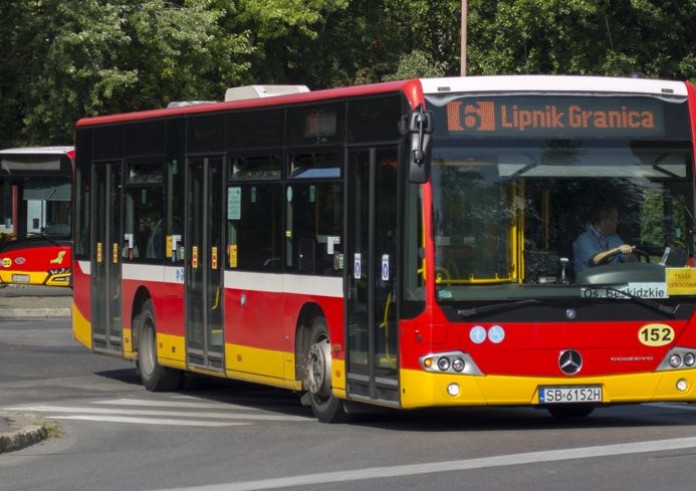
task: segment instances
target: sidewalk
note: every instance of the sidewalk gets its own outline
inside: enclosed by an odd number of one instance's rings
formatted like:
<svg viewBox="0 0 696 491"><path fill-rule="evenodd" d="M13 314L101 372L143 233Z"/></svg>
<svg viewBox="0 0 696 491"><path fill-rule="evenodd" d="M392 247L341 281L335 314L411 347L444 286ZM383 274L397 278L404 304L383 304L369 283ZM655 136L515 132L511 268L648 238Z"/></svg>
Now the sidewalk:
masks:
<svg viewBox="0 0 696 491"><path fill-rule="evenodd" d="M8 285L0 288L0 319L46 318L51 317L71 317L72 289L64 287L52 287L25 285Z"/></svg>
<svg viewBox="0 0 696 491"><path fill-rule="evenodd" d="M49 435L49 429L46 421L36 415L31 414L13 413L4 413L0 411L0 455L4 453L23 449L46 439Z"/></svg>
<svg viewBox="0 0 696 491"><path fill-rule="evenodd" d="M52 317L63 317L67 318L71 317L72 294L72 288L16 285L8 285L0 288L0 320L29 319L40 319ZM37 415L0 411L0 454L22 449L46 439L49 435L48 423Z"/></svg>

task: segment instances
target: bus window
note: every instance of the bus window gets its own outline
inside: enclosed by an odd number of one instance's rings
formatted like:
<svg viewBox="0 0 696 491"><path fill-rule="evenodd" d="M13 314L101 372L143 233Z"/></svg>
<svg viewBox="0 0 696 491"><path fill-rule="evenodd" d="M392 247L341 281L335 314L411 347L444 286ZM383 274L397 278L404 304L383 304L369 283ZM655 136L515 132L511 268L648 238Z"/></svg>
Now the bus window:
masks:
<svg viewBox="0 0 696 491"><path fill-rule="evenodd" d="M341 251L342 229L342 192L340 183L321 182L317 183L305 183L297 182L288 186L286 193L287 201L287 220L286 241L290 250L296 251L294 255L288 255L287 268L297 268L298 272L332 276L340 275L342 271Z"/></svg>
<svg viewBox="0 0 696 491"><path fill-rule="evenodd" d="M164 255L164 239L165 235L162 210L163 200L163 170L161 164L149 164L129 164L128 169L128 176L126 181L124 234L122 250L122 257L129 260L145 260L162 259Z"/></svg>
<svg viewBox="0 0 696 491"><path fill-rule="evenodd" d="M276 153L240 156L231 159L229 169L230 180L247 180L270 179L280 179L282 167L280 154Z"/></svg>
<svg viewBox="0 0 696 491"><path fill-rule="evenodd" d="M281 232L282 226L279 222L282 208L282 186L278 183L260 183L254 184L231 185L227 189L227 208L228 268L249 271L263 271L268 272L279 271L281 267Z"/></svg>
<svg viewBox="0 0 696 491"><path fill-rule="evenodd" d="M450 283L464 283L510 281L514 272L512 254L513 243L510 230L515 218L515 210L513 190L509 184L499 178L498 169L494 162L482 159L457 159L443 156L433 160L433 180L444 192L436 197L434 220L435 228L435 244L437 252L436 275L437 281L446 281Z"/></svg>

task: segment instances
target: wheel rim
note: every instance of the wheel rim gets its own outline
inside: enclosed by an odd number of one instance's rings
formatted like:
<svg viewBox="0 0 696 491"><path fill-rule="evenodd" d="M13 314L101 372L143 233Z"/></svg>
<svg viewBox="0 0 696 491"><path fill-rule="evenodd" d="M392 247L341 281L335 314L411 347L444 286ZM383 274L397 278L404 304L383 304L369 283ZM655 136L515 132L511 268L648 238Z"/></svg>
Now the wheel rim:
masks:
<svg viewBox="0 0 696 491"><path fill-rule="evenodd" d="M153 330L151 322L147 321L146 322L143 327L141 348L141 352L139 353L140 369L146 375L150 375L153 373L155 364L154 359L154 339Z"/></svg>
<svg viewBox="0 0 696 491"><path fill-rule="evenodd" d="M331 359L329 341L325 338L320 338L309 347L306 370L307 378L307 388L314 398L319 400L328 398L330 395L329 387Z"/></svg>

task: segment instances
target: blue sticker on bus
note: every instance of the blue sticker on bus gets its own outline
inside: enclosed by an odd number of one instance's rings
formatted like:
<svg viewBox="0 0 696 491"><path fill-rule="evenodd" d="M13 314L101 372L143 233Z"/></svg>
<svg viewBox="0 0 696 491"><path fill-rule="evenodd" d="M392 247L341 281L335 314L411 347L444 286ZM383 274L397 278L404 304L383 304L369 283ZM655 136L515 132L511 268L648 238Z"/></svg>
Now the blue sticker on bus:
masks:
<svg viewBox="0 0 696 491"><path fill-rule="evenodd" d="M473 343L478 344L482 344L486 340L487 334L485 328L478 325L473 327L470 331L470 338Z"/></svg>
<svg viewBox="0 0 696 491"><path fill-rule="evenodd" d="M504 340L505 336L505 332L502 326L494 325L488 331L488 337L491 342L495 344L499 344Z"/></svg>

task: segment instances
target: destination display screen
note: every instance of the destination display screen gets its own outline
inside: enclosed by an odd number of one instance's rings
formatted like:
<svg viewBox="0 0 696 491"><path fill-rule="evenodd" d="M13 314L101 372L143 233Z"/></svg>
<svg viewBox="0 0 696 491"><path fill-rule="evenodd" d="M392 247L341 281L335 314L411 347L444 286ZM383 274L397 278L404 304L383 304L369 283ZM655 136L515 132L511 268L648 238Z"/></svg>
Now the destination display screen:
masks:
<svg viewBox="0 0 696 491"><path fill-rule="evenodd" d="M435 97L430 97L428 101L435 104L435 130L437 135L446 137L467 136L482 138L498 137L571 139L584 138L659 138L680 139L689 137L689 120L685 101L670 101L661 98L641 97L593 97L546 95L527 96Z"/></svg>

